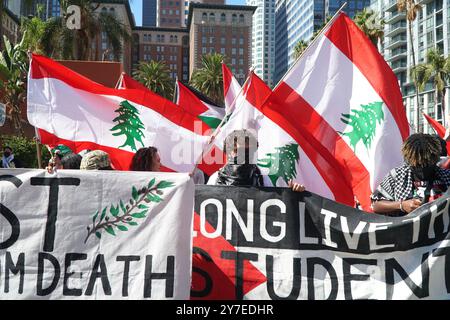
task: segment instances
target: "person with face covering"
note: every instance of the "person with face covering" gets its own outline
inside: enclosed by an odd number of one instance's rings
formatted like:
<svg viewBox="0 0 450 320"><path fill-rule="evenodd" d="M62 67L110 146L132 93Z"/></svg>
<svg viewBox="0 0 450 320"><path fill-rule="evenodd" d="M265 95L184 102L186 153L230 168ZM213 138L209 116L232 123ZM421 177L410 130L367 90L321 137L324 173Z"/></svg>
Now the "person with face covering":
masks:
<svg viewBox="0 0 450 320"><path fill-rule="evenodd" d="M227 164L209 178L208 185L244 186L262 187L271 185L269 178L261 174L260 170L256 163L257 161L256 156L258 144L256 137L248 130L243 129L241 130L236 130L225 138L224 151L227 157ZM305 187L301 184L289 181L288 187L295 191L301 192L305 191Z"/></svg>
<svg viewBox="0 0 450 320"><path fill-rule="evenodd" d="M434 136L427 134L418 133L412 135L407 138L402 147L402 152L405 163L401 166L393 169L385 177L371 196L372 203L372 207L375 213L393 216L403 216L408 214L419 207L423 204L434 200L446 192L450 184L450 170L444 169L437 166L442 150L440 141Z"/></svg>

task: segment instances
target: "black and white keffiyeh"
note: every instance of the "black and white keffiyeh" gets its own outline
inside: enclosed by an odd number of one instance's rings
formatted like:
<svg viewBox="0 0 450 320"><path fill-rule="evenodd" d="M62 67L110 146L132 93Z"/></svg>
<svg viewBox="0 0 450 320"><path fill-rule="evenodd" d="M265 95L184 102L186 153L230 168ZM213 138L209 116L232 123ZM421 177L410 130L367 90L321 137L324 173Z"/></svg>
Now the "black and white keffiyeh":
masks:
<svg viewBox="0 0 450 320"><path fill-rule="evenodd" d="M413 176L411 167L406 164L393 169L385 177L372 195L370 200L375 201L384 200L397 201L409 199L413 198L414 194L414 189ZM438 168L436 172L436 178L433 182L433 184L437 184L444 185L447 189L450 185L450 170Z"/></svg>

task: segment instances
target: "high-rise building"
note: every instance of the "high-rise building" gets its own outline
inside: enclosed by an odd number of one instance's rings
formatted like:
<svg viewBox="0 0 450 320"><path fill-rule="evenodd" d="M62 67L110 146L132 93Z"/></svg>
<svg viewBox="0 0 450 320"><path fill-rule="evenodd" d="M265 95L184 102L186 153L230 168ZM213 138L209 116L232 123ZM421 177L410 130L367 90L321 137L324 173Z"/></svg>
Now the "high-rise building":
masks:
<svg viewBox="0 0 450 320"><path fill-rule="evenodd" d="M247 0L246 4L258 7L253 15L252 30L252 65L255 69L255 73L267 83L271 88L274 84L275 56L275 0Z"/></svg>
<svg viewBox="0 0 450 320"><path fill-rule="evenodd" d="M139 61L147 62L151 60L160 61L164 61L170 71L171 78L175 80L177 78L183 81L189 81L189 42L187 29L177 28L145 27L136 27L133 31L133 50L132 54L133 60L133 68L136 68Z"/></svg>
<svg viewBox="0 0 450 320"><path fill-rule="evenodd" d="M289 68L295 61L294 53L294 49L296 45L300 40L309 41L313 35L314 31L320 29L326 21L326 17L334 15L344 2L347 2L347 6L342 10L352 17L357 12L370 5L370 0L276 0L275 7L275 82L279 81Z"/></svg>
<svg viewBox="0 0 450 320"><path fill-rule="evenodd" d="M157 25L156 21L157 13L157 0L142 0L142 26L145 27L153 27Z"/></svg>
<svg viewBox="0 0 450 320"><path fill-rule="evenodd" d="M17 43L19 39L20 27L20 21L18 17L6 6L4 12L0 12L3 15L2 20L2 25L0 25L1 29L0 50L2 50L4 45L3 40L3 35L7 37L9 41L13 44Z"/></svg>
<svg viewBox="0 0 450 320"><path fill-rule="evenodd" d="M39 17L44 20L52 17L60 15L60 5L59 0L33 0L28 6L23 0L21 1L19 0L20 4L20 14L24 16L35 16L39 14Z"/></svg>
<svg viewBox="0 0 450 320"><path fill-rule="evenodd" d="M423 0L418 3L422 5L422 9L418 12L416 20L411 24L413 45L411 45L409 26L405 12L399 12L396 0L379 0L372 2L372 8L383 14L385 21L384 40L380 49L386 61L391 67L398 79L407 113L408 120L414 130L422 132L435 133L420 112L424 112L442 123L445 116L442 112L440 98L436 101L435 91L431 82L426 85L423 92L419 92L419 111L417 107L416 91L411 71L413 64L413 47L416 64L426 63L426 55L429 49L438 49L446 58L450 53L450 0ZM447 93L445 105L449 106L450 100ZM444 113L448 114L448 107Z"/></svg>
<svg viewBox="0 0 450 320"><path fill-rule="evenodd" d="M252 49L252 16L257 7L250 6L209 4L191 3L189 10L188 25L190 45L189 75L191 76L194 70L201 67L202 60L202 56L209 53L219 53L224 55L226 60L237 80L242 83L244 82L251 65Z"/></svg>

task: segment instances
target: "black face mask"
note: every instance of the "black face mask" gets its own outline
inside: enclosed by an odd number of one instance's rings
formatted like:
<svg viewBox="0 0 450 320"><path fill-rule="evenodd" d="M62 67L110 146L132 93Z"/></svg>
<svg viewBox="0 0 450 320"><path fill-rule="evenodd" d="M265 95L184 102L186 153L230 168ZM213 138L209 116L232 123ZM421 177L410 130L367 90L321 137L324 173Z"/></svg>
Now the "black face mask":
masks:
<svg viewBox="0 0 450 320"><path fill-rule="evenodd" d="M11 154L10 152L4 151L3 154L7 159Z"/></svg>
<svg viewBox="0 0 450 320"><path fill-rule="evenodd" d="M415 180L424 181L429 181L434 180L434 179L436 175L436 169L437 169L436 165L431 165L433 166L419 167L412 167L412 171L413 177Z"/></svg>

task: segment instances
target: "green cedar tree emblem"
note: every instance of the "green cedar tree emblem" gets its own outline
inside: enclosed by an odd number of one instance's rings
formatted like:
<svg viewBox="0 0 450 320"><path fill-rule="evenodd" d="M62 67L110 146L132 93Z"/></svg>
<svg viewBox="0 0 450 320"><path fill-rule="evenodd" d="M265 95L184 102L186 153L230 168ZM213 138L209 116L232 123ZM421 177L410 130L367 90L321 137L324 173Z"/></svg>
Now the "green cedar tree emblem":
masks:
<svg viewBox="0 0 450 320"><path fill-rule="evenodd" d="M258 160L258 165L262 167L269 168L269 177L274 186L276 186L277 180L281 177L286 184L288 184L289 180L294 179L297 174L296 165L299 159L298 144L291 143L281 147L275 148L276 152L272 153L267 153L266 155L268 158Z"/></svg>
<svg viewBox="0 0 450 320"><path fill-rule="evenodd" d="M142 144L142 147L144 147L144 143L142 141L144 125L141 121L138 116L139 112L134 106L127 101L122 101L119 108L114 111L120 114L112 121L118 123L109 131L114 131L118 130L119 131L112 134L115 136L125 135L126 139L125 143L118 148L121 148L125 146L129 146L133 151L137 151L136 140Z"/></svg>
<svg viewBox="0 0 450 320"><path fill-rule="evenodd" d="M351 109L350 114L342 114L341 121L346 124L352 127L352 131L343 133L339 132L342 135L348 136L350 140L350 144L353 148L355 150L357 144L361 141L365 145L366 149L370 149L371 144L375 135L377 124L381 124L384 121L383 102L374 102L366 105L362 105L360 110Z"/></svg>
<svg viewBox="0 0 450 320"><path fill-rule="evenodd" d="M146 218L150 208L149 208L148 204L152 202L157 203L162 202L164 199L160 197L163 193L162 189L169 188L174 186L173 182L163 180L157 183L154 177L145 187L138 189L134 186L132 187L131 198L125 205L121 199L117 205L112 204L104 208L101 212L97 210L93 216L92 221L92 225L87 227L87 235L84 242L86 243L89 237L93 234L100 239L102 235L102 230L106 231L109 235L116 236L116 230L124 232L129 231L129 227L138 226L140 219Z"/></svg>

